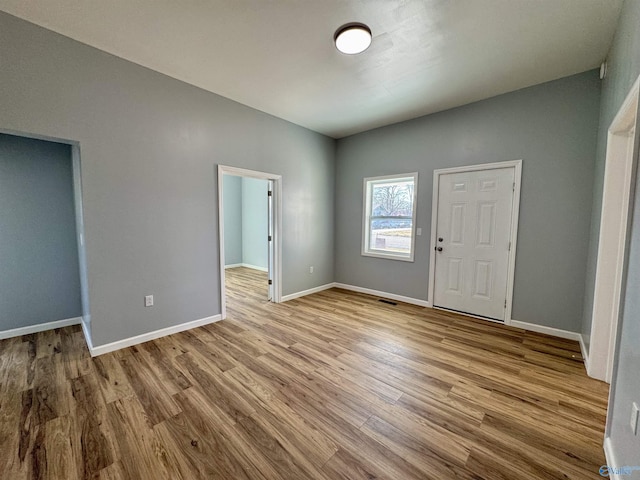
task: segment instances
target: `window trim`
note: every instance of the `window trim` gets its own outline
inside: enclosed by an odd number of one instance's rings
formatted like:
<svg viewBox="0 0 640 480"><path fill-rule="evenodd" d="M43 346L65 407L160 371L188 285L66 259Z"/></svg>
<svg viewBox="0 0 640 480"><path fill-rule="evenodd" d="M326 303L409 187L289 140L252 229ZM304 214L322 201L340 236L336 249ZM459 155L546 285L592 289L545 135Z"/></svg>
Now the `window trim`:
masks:
<svg viewBox="0 0 640 480"><path fill-rule="evenodd" d="M410 262L414 262L415 254L416 232L417 195L418 189L418 172L412 172L410 173L371 177L365 177L363 180L363 202L361 256L380 258ZM370 199L370 191L369 184L380 183L389 180L409 179L413 177L414 185L412 205L411 247L409 255L401 255L373 249L369 248L370 228L369 230L371 204Z"/></svg>

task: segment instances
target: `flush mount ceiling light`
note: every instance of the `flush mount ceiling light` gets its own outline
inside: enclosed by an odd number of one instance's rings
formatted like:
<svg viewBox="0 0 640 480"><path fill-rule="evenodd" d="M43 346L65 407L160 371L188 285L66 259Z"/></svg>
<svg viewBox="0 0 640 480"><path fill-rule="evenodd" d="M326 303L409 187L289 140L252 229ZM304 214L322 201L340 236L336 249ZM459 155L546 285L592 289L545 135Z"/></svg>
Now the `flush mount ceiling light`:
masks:
<svg viewBox="0 0 640 480"><path fill-rule="evenodd" d="M368 26L360 23L350 23L339 27L334 36L334 41L337 49L342 53L351 55L360 53L366 50L371 43L372 39L371 31Z"/></svg>

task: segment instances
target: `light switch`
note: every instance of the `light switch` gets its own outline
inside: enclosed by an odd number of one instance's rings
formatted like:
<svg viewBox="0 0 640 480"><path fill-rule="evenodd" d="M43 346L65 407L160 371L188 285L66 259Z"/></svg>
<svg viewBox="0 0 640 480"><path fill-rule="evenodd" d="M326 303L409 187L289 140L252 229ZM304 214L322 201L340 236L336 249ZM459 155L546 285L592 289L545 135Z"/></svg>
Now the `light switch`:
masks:
<svg viewBox="0 0 640 480"><path fill-rule="evenodd" d="M421 236L422 232L422 228L418 227L417 229L416 227L416 234L417 236Z"/></svg>

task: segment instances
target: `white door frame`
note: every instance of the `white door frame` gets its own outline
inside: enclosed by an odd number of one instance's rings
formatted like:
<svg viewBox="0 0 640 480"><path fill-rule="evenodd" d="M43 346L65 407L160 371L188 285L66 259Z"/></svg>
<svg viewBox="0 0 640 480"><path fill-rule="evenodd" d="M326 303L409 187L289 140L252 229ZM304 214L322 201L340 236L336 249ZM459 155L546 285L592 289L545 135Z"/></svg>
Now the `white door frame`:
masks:
<svg viewBox="0 0 640 480"><path fill-rule="evenodd" d="M431 224L431 237L428 298L431 304L435 309L434 302L435 276L435 265L436 257L435 253L439 195L439 180L441 175L448 174L481 171L505 168L514 168L514 192L510 232L511 247L509 253L507 281L507 287L505 317L504 324L510 325L512 308L514 278L520 198L522 164L522 160L509 161L434 170L433 179L432 217ZM477 317L486 320L491 320L484 317ZM472 314L464 314L469 316L476 317Z"/></svg>
<svg viewBox="0 0 640 480"><path fill-rule="evenodd" d="M586 363L589 376L611 383L613 369L616 337L620 311L622 292L622 284L625 272L626 241L628 237L629 221L635 164L638 152L638 112L640 81L640 76L634 84L608 129L607 145L599 237L589 353Z"/></svg>
<svg viewBox="0 0 640 480"><path fill-rule="evenodd" d="M224 216L223 193L223 178L225 174L273 181L273 228L274 256L273 263L274 267L273 276L274 303L281 303L282 267L281 268L282 249L282 204L281 200L282 196L282 176L274 174L223 165L218 165L218 204L219 232L218 239L219 247L220 281L221 316L223 320L226 318L225 260L224 243Z"/></svg>

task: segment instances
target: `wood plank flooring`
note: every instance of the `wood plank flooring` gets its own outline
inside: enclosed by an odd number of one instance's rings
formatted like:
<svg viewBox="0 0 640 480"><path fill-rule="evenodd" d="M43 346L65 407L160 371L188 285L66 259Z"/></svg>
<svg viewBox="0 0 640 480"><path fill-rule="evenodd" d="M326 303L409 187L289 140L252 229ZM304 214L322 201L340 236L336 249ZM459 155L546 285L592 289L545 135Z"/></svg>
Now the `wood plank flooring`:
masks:
<svg viewBox="0 0 640 480"><path fill-rule="evenodd" d="M240 267L227 272L228 320L91 359L78 326L0 341L0 478L5 479L374 479L597 479L604 460L602 445L608 385L586 377L577 343L405 304L387 305L369 296L334 289L278 305L267 303L265 275Z"/></svg>

